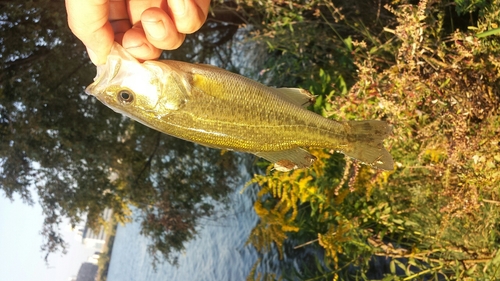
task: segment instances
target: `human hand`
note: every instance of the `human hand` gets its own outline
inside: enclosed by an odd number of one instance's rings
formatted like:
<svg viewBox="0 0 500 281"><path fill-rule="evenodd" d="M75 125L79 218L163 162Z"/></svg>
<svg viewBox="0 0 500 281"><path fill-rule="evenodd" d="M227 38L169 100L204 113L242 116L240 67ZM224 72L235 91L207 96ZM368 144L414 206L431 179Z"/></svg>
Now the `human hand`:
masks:
<svg viewBox="0 0 500 281"><path fill-rule="evenodd" d="M178 48L184 40L186 34L193 33L201 27L207 18L210 0L65 0L68 17L68 23L71 30L86 46L90 58L95 65L106 63L106 58L110 51L113 41L117 41L133 56L140 60L157 59L163 49L169 50Z"/></svg>

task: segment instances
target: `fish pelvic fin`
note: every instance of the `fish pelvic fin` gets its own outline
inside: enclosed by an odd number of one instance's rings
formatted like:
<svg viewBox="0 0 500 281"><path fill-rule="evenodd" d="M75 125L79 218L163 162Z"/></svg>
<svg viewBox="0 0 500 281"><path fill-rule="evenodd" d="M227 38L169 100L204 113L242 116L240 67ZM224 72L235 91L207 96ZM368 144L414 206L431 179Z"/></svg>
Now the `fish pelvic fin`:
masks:
<svg viewBox="0 0 500 281"><path fill-rule="evenodd" d="M349 144L342 152L348 156L375 167L379 169L388 170L394 170L394 162L392 157L383 145L384 139L388 137L392 130L391 126L384 121L374 120L369 120L367 121L349 121L345 123L348 128L347 140Z"/></svg>
<svg viewBox="0 0 500 281"><path fill-rule="evenodd" d="M266 152L258 152L252 153L257 156L265 159L269 161L274 164L274 169L278 171L285 172L295 169L307 168L311 166L316 159L316 157L305 150L300 148L287 149L289 150Z"/></svg>

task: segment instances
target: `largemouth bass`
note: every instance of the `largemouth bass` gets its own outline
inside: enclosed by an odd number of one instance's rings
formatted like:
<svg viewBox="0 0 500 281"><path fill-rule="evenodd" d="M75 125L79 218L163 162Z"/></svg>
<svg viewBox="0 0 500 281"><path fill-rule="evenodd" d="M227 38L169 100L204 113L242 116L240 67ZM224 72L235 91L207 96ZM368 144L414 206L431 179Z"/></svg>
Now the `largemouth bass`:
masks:
<svg viewBox="0 0 500 281"><path fill-rule="evenodd" d="M316 158L303 148L324 148L333 149L362 162L383 170L392 170L394 164L391 156L383 145L383 141L390 133L391 129L386 122L376 120L339 122L325 118L304 108L313 97L305 90L292 88L276 88L268 87L255 81L210 65L196 64L168 60L139 62L129 54L119 44L115 43L105 65L97 65L97 75L92 84L86 88L86 93L94 96L113 110L154 129L173 136L210 147L251 153L275 163L275 169L282 171L309 167Z"/></svg>

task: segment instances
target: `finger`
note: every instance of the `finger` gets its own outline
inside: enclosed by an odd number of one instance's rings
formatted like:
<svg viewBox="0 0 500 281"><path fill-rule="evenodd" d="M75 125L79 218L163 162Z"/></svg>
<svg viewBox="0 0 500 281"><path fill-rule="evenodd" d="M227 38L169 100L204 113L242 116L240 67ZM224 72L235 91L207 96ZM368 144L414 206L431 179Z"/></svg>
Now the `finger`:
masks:
<svg viewBox="0 0 500 281"><path fill-rule="evenodd" d="M207 17L210 3L210 0L168 0L168 12L172 19L175 25L178 32L188 34L192 33L196 31L202 26L205 21Z"/></svg>
<svg viewBox="0 0 500 281"><path fill-rule="evenodd" d="M133 25L135 25L141 21L141 16L144 11L150 8L155 7L160 8L165 11L167 10L167 0L127 0L128 2L128 11L130 16L130 20Z"/></svg>
<svg viewBox="0 0 500 281"><path fill-rule="evenodd" d="M108 20L111 21L122 20L126 20L130 21L131 18L129 14L127 4L127 0L109 0L109 9Z"/></svg>
<svg viewBox="0 0 500 281"><path fill-rule="evenodd" d="M127 3L123 0L110 0L109 21L113 27L114 33L114 40L120 44L122 44L122 40L125 32L132 28L131 18L128 12Z"/></svg>
<svg viewBox="0 0 500 281"><path fill-rule="evenodd" d="M85 1L75 0L66 0L66 6L68 17L68 24L73 33L82 41L87 48L90 58L94 64L104 64L112 46L114 37L113 31L111 25L108 21L108 13L109 11L108 0L89 0Z"/></svg>
<svg viewBox="0 0 500 281"><path fill-rule="evenodd" d="M114 40L120 44L122 44L122 40L125 33L127 31L132 28L132 27L129 21L127 20L115 20L110 22L113 28L114 32Z"/></svg>
<svg viewBox="0 0 500 281"><path fill-rule="evenodd" d="M171 19L163 9L157 8L151 8L144 11L141 17L141 22L148 40L153 46L159 49L164 49L169 50L178 48L182 43L184 41L185 35L177 31L176 27Z"/></svg>
<svg viewBox="0 0 500 281"><path fill-rule="evenodd" d="M148 40L140 23L135 26L124 33L122 42L122 46L133 56L140 60L146 60L157 59L161 54L161 50L153 46Z"/></svg>

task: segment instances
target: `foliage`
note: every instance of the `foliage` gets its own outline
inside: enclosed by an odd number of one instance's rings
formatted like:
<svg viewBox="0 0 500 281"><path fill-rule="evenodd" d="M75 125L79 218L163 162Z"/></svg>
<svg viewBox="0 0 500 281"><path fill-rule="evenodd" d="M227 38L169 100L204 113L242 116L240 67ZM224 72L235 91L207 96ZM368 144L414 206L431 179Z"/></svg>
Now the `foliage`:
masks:
<svg viewBox="0 0 500 281"><path fill-rule="evenodd" d="M237 159L229 153L222 157L219 151L202 147L160 134L115 113L84 93L84 89L92 80L95 70L87 56L84 47L69 30L66 24L64 0L37 0L33 1L0 1L0 188L5 196L12 200L18 195L25 203L34 204L32 193L36 192L45 217L42 232L44 240L42 250L47 254L65 250L66 245L60 234L60 225L66 216L74 226L85 220L94 229L103 222L101 215L106 207L112 209L115 220L122 223L130 220L130 206L143 213L143 234L150 235L155 253L175 262L174 253L196 234L195 225L200 217L209 214L215 201L222 202L232 180ZM179 51L171 55L206 62L208 54ZM199 34L213 40L213 33L224 34L217 24L212 23ZM205 49L199 37L190 37L185 45ZM225 42L207 40L214 51L227 49Z"/></svg>
<svg viewBox="0 0 500 281"><path fill-rule="evenodd" d="M323 195L317 198L317 187L310 185L312 177L309 173L322 174L324 166L322 161L317 161L311 169L305 170L296 170L288 175L281 173L274 173L269 176L261 175L257 175L247 184L257 183L262 187L257 196L258 198L254 204L256 213L262 218L258 226L254 228L249 240L259 251L266 250L270 250L270 245L272 241L277 245L280 252L280 256L283 256L282 248L284 240L287 238L286 232L296 232L300 230L296 222L298 211L298 204L311 201L314 213L319 206L322 212L322 202L326 201ZM280 198L280 201L276 202L270 198L265 198L266 194L270 194L275 198ZM313 154L319 156L327 157L330 155L322 154L320 150Z"/></svg>
<svg viewBox="0 0 500 281"><path fill-rule="evenodd" d="M252 181L262 187L255 209L261 220L248 240L260 250L270 250L273 243L282 254L288 241L298 247L322 248L325 256L324 261L315 272L299 270L289 279L369 279L375 276L388 280L425 278L429 280L448 279L498 279L500 274L498 262L498 221L500 217L499 206L500 120L498 116L500 75L500 46L496 33L486 31L497 28L500 3L496 1L480 1L460 7L460 13L478 11L479 19L467 23L470 28L455 30L461 17L448 8L448 1L420 1L417 6L394 1L393 5L386 5L384 9L393 15L393 20L382 21L384 33L377 33L379 29L347 17L339 17L352 30L330 47L350 51L349 58L356 67L356 76L338 72L338 62L321 65L314 61L312 79L303 81L303 86L319 96L314 111L338 120L365 119L384 119L393 125L393 135L387 143L396 161L395 172L378 172L355 163L345 165L335 157L320 157L311 170L282 173L270 170L264 175L255 175ZM338 17L343 6L311 1L328 9L319 9L321 19ZM316 36L326 31L303 35L299 29L282 28L279 32L287 32L289 37ZM387 272L373 272L379 256L386 257ZM287 13L303 13L303 6L282 0L283 6L290 4ZM338 28L330 23L330 35L321 38L339 36ZM355 79L354 84L344 82L350 75ZM333 57L341 62L349 59Z"/></svg>
<svg viewBox="0 0 500 281"><path fill-rule="evenodd" d="M248 241L264 252L276 248L283 258L311 248L314 254L297 265L283 264L283 278L290 279L454 279L496 279L500 276L498 242L500 162L498 105L500 77L498 30L500 1L421 1L417 4L402 0L225 1L213 1L208 22L197 35L188 37L185 45L188 50L172 52L167 56L193 62L215 62L233 70L237 67L228 60L236 49L232 43L242 38L236 31L242 27L248 29L254 43L267 46L269 54L256 63L264 66L259 79L275 86L302 86L318 96L313 111L335 119L382 119L394 125L394 134L387 144L398 165L394 172L381 172L320 150L314 152L318 159L312 169L281 173L268 169L266 175L256 175L252 181L262 187L254 207L261 219ZM0 1L0 136L0 187L10 200L17 194L26 202L32 204L32 191L37 193L46 218L42 231L45 253L64 250L65 244L59 233L59 223L67 216L74 225L86 218L91 226L98 226L103 208L112 208L116 221L125 222L130 218L130 205L141 211L142 233L152 238L151 253L175 263L175 253L182 249L183 243L196 235L196 223L200 217L211 214L211 202L222 202L232 178L236 161L231 155L170 138L123 118L82 93L94 73L83 47L67 29L64 19L64 3L58 0ZM257 272L257 263L248 279L275 279L274 275ZM387 271L375 270L387 266Z"/></svg>
<svg viewBox="0 0 500 281"><path fill-rule="evenodd" d="M324 65L337 66L336 76L348 76L354 69L352 62L346 54L350 51L343 48L334 48L343 40L336 36L331 36L330 22L338 23L344 17L338 13L328 14L328 19L320 20L324 15L321 11L326 9L332 2L327 0L305 1L257 1L248 0L240 2L239 10L248 20L247 24L253 27L250 38L256 42L263 42L270 52L270 56L263 56L262 59L266 61L266 68L261 73L260 80L275 86L289 86L294 87L308 77L312 70ZM341 26L339 33L344 31ZM255 62L257 66L261 62Z"/></svg>

